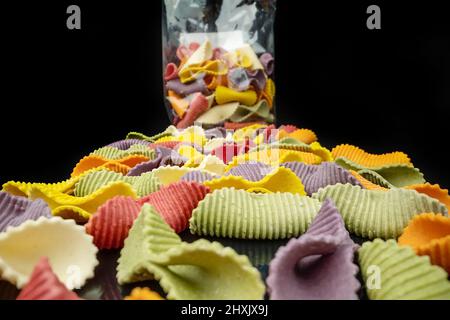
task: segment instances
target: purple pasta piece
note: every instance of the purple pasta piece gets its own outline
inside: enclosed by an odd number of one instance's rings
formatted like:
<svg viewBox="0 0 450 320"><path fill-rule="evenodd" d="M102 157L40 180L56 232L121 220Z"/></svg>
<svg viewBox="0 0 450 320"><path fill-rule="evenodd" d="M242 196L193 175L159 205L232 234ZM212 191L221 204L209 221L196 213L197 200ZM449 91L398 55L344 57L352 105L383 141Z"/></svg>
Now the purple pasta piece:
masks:
<svg viewBox="0 0 450 320"><path fill-rule="evenodd" d="M227 133L227 131L225 128L221 127L216 127L214 128L213 128L205 130L205 137L206 139L221 138L225 138Z"/></svg>
<svg viewBox="0 0 450 320"><path fill-rule="evenodd" d="M157 147L155 150L156 156L154 159L144 162L142 162L133 167L127 174L127 176L139 176L144 173L151 171L156 168L160 166L163 159L170 155L172 151L171 149L163 147Z"/></svg>
<svg viewBox="0 0 450 320"><path fill-rule="evenodd" d="M248 75L245 68L234 68L229 71L227 78L230 87L235 90L240 91L244 91L248 89L251 83L251 80Z"/></svg>
<svg viewBox="0 0 450 320"><path fill-rule="evenodd" d="M167 165L176 166L182 166L186 163L188 159L187 158L180 155L176 152L172 150L171 149L171 153L168 155L162 158L161 162L159 166L169 166Z"/></svg>
<svg viewBox="0 0 450 320"><path fill-rule="evenodd" d="M23 197L13 195L6 192L0 192L0 232L5 231L10 226L18 226L28 220L36 220L40 217L52 217L50 208L48 206L42 199L33 200L33 201Z"/></svg>
<svg viewBox="0 0 450 320"><path fill-rule="evenodd" d="M285 246L279 248L269 266L269 275L266 280L271 300L304 300L315 299L319 300L336 299L347 299L356 300L360 284L356 277L359 268L353 263L353 256L358 247L351 239L340 214L331 199L326 199L323 203L321 208L305 234L298 238L291 239Z"/></svg>
<svg viewBox="0 0 450 320"><path fill-rule="evenodd" d="M252 85L259 91L260 91L264 90L266 83L266 77L263 70L255 70L251 71L247 70L247 75L249 79L251 85Z"/></svg>
<svg viewBox="0 0 450 320"><path fill-rule="evenodd" d="M294 161L290 162L285 162L280 164L280 166L283 166L293 171L302 181L304 183L305 178L315 172L318 168L318 166L305 164L305 163Z"/></svg>
<svg viewBox="0 0 450 320"><path fill-rule="evenodd" d="M273 74L274 68L274 60L273 56L269 53L266 52L261 55L259 59L264 68L265 71L268 76L270 76Z"/></svg>
<svg viewBox="0 0 450 320"><path fill-rule="evenodd" d="M203 79L198 79L194 81L187 84L182 83L179 79L173 79L175 80L171 80L166 83L166 88L175 92L180 95L185 96L186 96L193 93L199 92L205 95L209 95L209 92L205 83Z"/></svg>
<svg viewBox="0 0 450 320"><path fill-rule="evenodd" d="M323 162L319 165L310 165L299 162L287 162L280 164L283 166L292 170L301 180L305 187L305 192L310 195L316 192L321 188L339 183L345 184L348 183L362 187L363 187L357 179L347 170L333 162Z"/></svg>
<svg viewBox="0 0 450 320"><path fill-rule="evenodd" d="M129 171L126 175L129 176L139 176L143 174L144 173L151 171L156 168L160 166L161 158L156 157L155 159L144 162L142 162L138 164L131 169Z"/></svg>
<svg viewBox="0 0 450 320"><path fill-rule="evenodd" d="M123 139L125 140L121 140L108 144L107 146L109 147L113 147L117 148L121 150L125 150L129 148L133 145L138 144L147 145L147 146L151 144L150 142L144 140L136 139Z"/></svg>
<svg viewBox="0 0 450 320"><path fill-rule="evenodd" d="M266 164L259 162L254 163L246 163L240 164L235 167L231 168L225 175L229 175L240 176L247 180L252 181L258 181L262 179L269 173L273 171L273 167Z"/></svg>
<svg viewBox="0 0 450 320"><path fill-rule="evenodd" d="M206 172L196 171L192 171L183 175L180 179L182 181L187 181L191 182L192 181L201 183L207 181L211 180L215 178L212 174Z"/></svg>

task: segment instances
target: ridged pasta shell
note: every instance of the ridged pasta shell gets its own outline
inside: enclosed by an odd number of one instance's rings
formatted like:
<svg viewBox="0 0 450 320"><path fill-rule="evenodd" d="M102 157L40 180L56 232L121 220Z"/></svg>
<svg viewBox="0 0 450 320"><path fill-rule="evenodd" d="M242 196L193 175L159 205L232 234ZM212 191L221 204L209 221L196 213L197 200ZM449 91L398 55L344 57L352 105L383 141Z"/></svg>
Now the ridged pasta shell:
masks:
<svg viewBox="0 0 450 320"><path fill-rule="evenodd" d="M363 279L366 284L366 289L369 299L376 300L425 300L450 299L450 283L447 279L447 274L442 268L431 265L428 257L420 257L416 255L410 247L401 247L393 240L384 241L380 239L376 239L371 242L365 242L359 250L359 262Z"/></svg>
<svg viewBox="0 0 450 320"><path fill-rule="evenodd" d="M305 196L289 193L278 193L257 194L231 188L224 188L215 191L204 198L193 212L190 222L190 231L201 236L211 236L244 239L281 239L294 237L303 234L320 208L320 202Z"/></svg>
<svg viewBox="0 0 450 320"><path fill-rule="evenodd" d="M92 237L86 234L83 227L76 225L73 220L64 220L58 217L48 218L41 217L37 220L29 220L17 227L9 227L6 232L0 234L0 277L12 283L21 288L27 283L35 265L43 257L48 257L54 272L63 283L70 289L81 286L90 278L94 276L94 269L98 263L96 257L97 249L92 242Z"/></svg>
<svg viewBox="0 0 450 320"><path fill-rule="evenodd" d="M333 148L331 152L334 158L344 157L353 162L363 167L370 169L387 165L405 164L406 165L412 166L411 160L405 153L397 151L389 153L381 154L371 154L358 147L352 145L346 144L342 144Z"/></svg>
<svg viewBox="0 0 450 320"><path fill-rule="evenodd" d="M411 218L420 213L427 212L441 213L447 216L447 208L437 200L413 190L408 190L395 188L387 191L371 190L362 189L358 186L354 186L349 184L337 184L320 189L317 193L312 195L313 198L323 201L327 198L331 198L342 215L348 230L356 235L370 239L377 238L389 239L398 237L407 225Z"/></svg>
<svg viewBox="0 0 450 320"><path fill-rule="evenodd" d="M399 245L407 245L412 247L418 255L427 255L430 257L431 263L441 266L448 272L450 272L450 218L432 213L424 213L414 217L407 226L398 240Z"/></svg>
<svg viewBox="0 0 450 320"><path fill-rule="evenodd" d="M180 238L175 234L150 205L146 204L132 228L123 248L119 260L117 277L120 284L155 278L167 294L167 298L180 300L191 299L195 300L202 299L262 299L265 289L259 273L250 263L247 257L238 255L233 249L224 247L217 242L210 242L202 239L191 243L181 242Z"/></svg>

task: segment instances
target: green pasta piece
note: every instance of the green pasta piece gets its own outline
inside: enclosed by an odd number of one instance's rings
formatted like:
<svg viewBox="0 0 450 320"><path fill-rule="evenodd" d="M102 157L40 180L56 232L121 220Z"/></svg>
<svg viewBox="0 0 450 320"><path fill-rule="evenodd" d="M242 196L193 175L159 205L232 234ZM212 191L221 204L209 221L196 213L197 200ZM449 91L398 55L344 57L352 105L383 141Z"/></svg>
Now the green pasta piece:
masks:
<svg viewBox="0 0 450 320"><path fill-rule="evenodd" d="M270 112L270 108L266 100L261 100L256 104L252 106L248 106L242 105L237 102L233 102L215 106L211 108L200 116L197 121L205 125L211 124L209 125L220 123L228 120L234 122L244 122L254 120L264 120L267 122L274 122L274 115Z"/></svg>
<svg viewBox="0 0 450 320"><path fill-rule="evenodd" d="M366 179L373 183L386 188L394 188L396 187L392 184L382 176L376 172L368 169L364 169L356 172Z"/></svg>
<svg viewBox="0 0 450 320"><path fill-rule="evenodd" d="M366 285L366 290L369 298L375 300L427 300L450 299L450 283L447 279L447 273L440 267L431 265L428 256L417 256L411 248L407 246L400 246L393 240L384 241L380 239L376 239L371 242L365 242L358 251L359 261L363 279Z"/></svg>
<svg viewBox="0 0 450 320"><path fill-rule="evenodd" d="M108 146L100 148L92 152L91 155L97 155L111 160L120 159L132 155L142 155L150 158L151 159L155 159L155 154L154 150L150 149L148 146L140 144L136 144L131 146L126 150L122 150L115 147L110 147Z"/></svg>
<svg viewBox="0 0 450 320"><path fill-rule="evenodd" d="M274 115L270 112L270 108L266 100L261 100L253 106L240 105L231 116L229 120L235 122L244 122L249 121L253 119L262 119L268 122L274 122Z"/></svg>
<svg viewBox="0 0 450 320"><path fill-rule="evenodd" d="M146 280L153 279L153 276L147 268L153 258L157 259L158 255L162 254L171 248L181 244L181 240L178 236L159 216L153 206L145 204L129 232L128 236L125 240L124 247L121 251L120 257L118 261L117 274L117 278L120 284L128 283Z"/></svg>
<svg viewBox="0 0 450 320"><path fill-rule="evenodd" d="M311 197L323 201L327 198L331 198L342 215L348 230L358 236L371 239L376 238L381 238L385 239L396 238L400 235L412 217L419 213L430 212L441 213L447 216L447 207L437 200L426 195L413 190L394 188L387 191L362 189L358 186L354 186L350 184L337 184L320 189Z"/></svg>
<svg viewBox="0 0 450 320"><path fill-rule="evenodd" d="M270 261L274 258L276 252L280 246L285 245L288 240L285 239L281 240L261 240L257 241L249 240L241 240L237 241L233 239L221 239L221 244L231 246L240 254L246 255L254 266L260 267L264 267L269 265Z"/></svg>
<svg viewBox="0 0 450 320"><path fill-rule="evenodd" d="M268 144L262 144L252 148L249 151L249 153L268 149L284 149L298 151L307 152L311 152L313 151L311 146L305 143L297 141L297 143L287 143L281 140ZM293 138L289 138L287 139L291 139Z"/></svg>
<svg viewBox="0 0 450 320"><path fill-rule="evenodd" d="M251 264L247 257L236 253L233 249L223 247L219 242L211 242L201 239L191 243L182 242L176 233L169 227L149 204L145 204L141 212L130 231L118 262L117 277L120 284L151 279L156 279L167 294L168 299L190 300L207 299L263 299L265 288L258 271Z"/></svg>
<svg viewBox="0 0 450 320"><path fill-rule="evenodd" d="M145 173L140 176L125 176L119 173L107 170L100 170L98 171L94 171L80 178L80 179L76 184L74 190L74 195L78 197L86 196L94 192L100 188L114 181L122 181L131 185L139 197L142 197L151 193L159 190L162 185L161 183L154 173L150 172Z"/></svg>
<svg viewBox="0 0 450 320"><path fill-rule="evenodd" d="M377 178L373 178L373 173L371 178L384 184L389 184L395 187L402 187L415 184L421 184L426 182L423 175L419 169L409 166L405 164L389 165L382 166L375 168L367 168L348 159L344 157L339 157L334 160L337 164L347 169L350 169L356 171L367 170L363 172L367 175L370 175L369 171L372 171L380 175L384 180L384 181ZM373 182L375 181L369 180Z"/></svg>
<svg viewBox="0 0 450 320"><path fill-rule="evenodd" d="M143 140L151 142L154 142L160 138L173 135L173 133L178 132L178 130L173 126L169 126L162 132L152 136L148 136L142 133L136 132L129 132L126 137L126 139L136 139Z"/></svg>
<svg viewBox="0 0 450 320"><path fill-rule="evenodd" d="M276 142L281 145L298 145L303 146L308 145L296 139L291 137L285 137L281 139Z"/></svg>
<svg viewBox="0 0 450 320"><path fill-rule="evenodd" d="M200 235L244 239L283 239L295 237L305 232L312 220L320 209L321 203L317 200L291 193L268 193L258 194L232 188L221 188L207 195L194 210L190 222L190 229L192 233Z"/></svg>

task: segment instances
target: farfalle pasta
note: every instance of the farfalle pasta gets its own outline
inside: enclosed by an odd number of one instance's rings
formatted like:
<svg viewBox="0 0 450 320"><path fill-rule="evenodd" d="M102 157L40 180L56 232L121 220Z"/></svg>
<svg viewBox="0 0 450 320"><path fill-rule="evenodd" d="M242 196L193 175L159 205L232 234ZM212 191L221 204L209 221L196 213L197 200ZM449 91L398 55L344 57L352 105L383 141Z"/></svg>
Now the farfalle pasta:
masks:
<svg viewBox="0 0 450 320"><path fill-rule="evenodd" d="M342 167L356 171L362 176L368 180L384 187L403 187L416 184L421 184L426 182L421 171L409 164L391 164L368 168L369 167L364 167L344 157L339 157L334 160Z"/></svg>
<svg viewBox="0 0 450 320"><path fill-rule="evenodd" d="M4 231L9 227L16 227L28 220L36 220L41 217L51 218L51 211L47 204L43 200L39 199L33 201L23 197L15 196L6 192L0 192L0 232Z"/></svg>
<svg viewBox="0 0 450 320"><path fill-rule="evenodd" d="M137 196L142 197L158 190L162 186L159 180L151 171L138 176L125 176L120 173L106 170L99 170L90 173L80 178L80 179L76 184L74 190L74 195L77 197L83 197L88 196L103 187L113 182L121 181L130 185L135 191Z"/></svg>
<svg viewBox="0 0 450 320"><path fill-rule="evenodd" d="M357 291L360 287L360 282L355 278L359 268L353 263L353 255L358 247L351 239L345 227L341 216L330 199L325 199L320 210L305 234L298 238L290 240L287 245L279 248L274 258L270 263L269 275L267 279L268 290L270 294L270 299L277 300L287 299L292 300L323 299L357 299Z"/></svg>
<svg viewBox="0 0 450 320"><path fill-rule="evenodd" d="M103 186L95 191L83 197L78 197L66 194L50 189L43 187L34 187L30 192L30 199L36 199L41 198L48 204L52 211L52 215L76 220L78 222L86 222L97 209L100 206L112 197L120 195L137 197L135 190L127 183L120 181L115 181Z"/></svg>
<svg viewBox="0 0 450 320"><path fill-rule="evenodd" d="M18 296L16 300L80 300L76 293L67 289L67 288L58 278L53 272L49 263L48 258L44 257L39 260L39 261L34 268L29 280Z"/></svg>
<svg viewBox="0 0 450 320"><path fill-rule="evenodd" d="M201 236L211 236L241 239L283 239L297 236L305 232L314 217L320 208L321 202L308 197L290 193L266 193L258 194L232 188L223 188L210 193L201 201L193 212L190 221L190 231Z"/></svg>
<svg viewBox="0 0 450 320"><path fill-rule="evenodd" d="M216 95L205 92L203 101L208 110L200 116L218 115L203 127L186 120L184 125L172 126L154 136L131 131L126 138L96 149L77 164L71 177L56 183L6 182L0 195L0 277L25 289L21 292L1 287L0 296L24 299L122 299L131 287L121 285L152 279L159 282L164 295L155 294L153 283L148 283L149 289L136 288L126 299L261 299L265 296L271 299L360 299L359 287L366 288L371 299L424 298L447 298L446 273L449 269L448 190L425 180L423 175L403 152L384 155L371 155L354 146L337 147L331 151L319 143L314 132L291 125L278 127L252 121L258 113L272 115L269 101L259 100L256 110L234 101L220 111L215 103ZM254 57L247 48L232 54L211 48L212 60L225 60L230 76L205 75L205 84L221 80L212 90L224 85L235 91L260 90L272 80L262 77L270 67L270 56ZM95 271L95 279L75 294L64 287L70 277L72 253L76 253L74 264L82 268L81 287L94 273L97 250L101 266ZM183 65L167 67L167 81L179 80L179 70L202 45L202 41L178 50L183 56ZM366 284L372 280L371 263L377 263L390 279L379 293ZM375 240L364 245L358 254L358 266L352 258L356 247L349 234L361 243L374 238L398 239L398 242ZM184 70L200 70L204 62L197 62ZM182 97L188 104L185 114L196 95ZM392 288L399 283L406 284L403 292ZM359 265L364 282L355 277ZM231 245L243 257L224 245ZM42 290L35 290L35 284L42 284ZM419 292L422 287L430 291L426 294ZM223 127L216 127L215 121L222 122ZM41 273L31 276L34 268ZM267 291L262 280L266 275ZM404 268L402 260L412 266ZM210 242L200 237L221 241ZM245 72L248 78L238 78ZM193 60L201 61L201 54ZM117 276L114 269L118 261Z"/></svg>
<svg viewBox="0 0 450 320"><path fill-rule="evenodd" d="M115 160L127 157L127 156L140 155L147 157L150 159L154 159L154 151L146 145L140 144L131 145L128 149L120 149L116 147L111 146L107 146L94 150L90 155L97 155L110 160Z"/></svg>
<svg viewBox="0 0 450 320"><path fill-rule="evenodd" d="M424 213L414 217L407 226L398 240L399 245L406 245L412 247L418 255L428 255L432 263L440 266L448 272L450 271L450 218L438 214L428 213Z"/></svg>
<svg viewBox="0 0 450 320"><path fill-rule="evenodd" d="M215 17L213 21L205 22L177 2L166 0L163 18L163 41L164 45L163 58L163 72L164 90L168 115L173 125L182 128L195 122L207 125L221 125L225 122L232 124L255 121L270 123L275 122L275 112L274 108L275 92L274 74L275 66L272 32L275 7L270 4L250 8L251 4L240 4L235 10L256 10L260 13L252 13L250 20L259 20L259 14L265 17L263 22L265 31L255 38L253 29L249 29L252 21L242 20L242 14L229 15L230 5L227 10L222 10L221 6L205 3L197 4L194 9L209 13L208 17ZM195 94L213 97L207 108L197 108L189 102ZM212 32L204 28L210 23L221 32ZM237 104L236 113L231 108L231 104ZM237 22L233 26L231 21L246 21L246 23Z"/></svg>
<svg viewBox="0 0 450 320"><path fill-rule="evenodd" d="M251 192L267 193L268 192L289 192L295 194L306 195L304 187L301 180L289 169L283 167L279 167L258 181L251 181L239 176L229 175L203 182L203 184L211 189L212 191L225 188L229 188L242 189Z"/></svg>
<svg viewBox="0 0 450 320"><path fill-rule="evenodd" d="M447 279L447 274L442 268L431 265L428 257L418 257L410 247L401 247L393 240L384 241L380 239L376 239L373 241L364 243L358 252L359 262L363 279L368 284L366 291L369 299L376 300L450 300L450 283Z"/></svg>
<svg viewBox="0 0 450 320"><path fill-rule="evenodd" d="M124 300L164 300L158 293L153 291L146 287L145 288L141 288L137 287L139 288L134 288L131 292L129 296L125 297Z"/></svg>
<svg viewBox="0 0 450 320"><path fill-rule="evenodd" d="M142 155L130 155L123 158L112 160L107 159L101 156L95 155L90 155L83 158L77 163L72 172L71 177L76 177L89 170L95 168L102 168L121 173L126 174L131 168L140 163L150 160L150 158Z"/></svg>
<svg viewBox="0 0 450 320"><path fill-rule="evenodd" d="M416 215L425 212L441 213L447 216L447 207L437 200L426 195L417 192L413 190L399 189L397 188L386 191L376 190L367 190L347 183L328 186L319 190L311 197L323 201L327 198L331 198L342 215L349 231L358 236L371 239L376 238L390 239L398 237L411 219Z"/></svg>
<svg viewBox="0 0 450 320"><path fill-rule="evenodd" d="M43 257L48 257L52 264L52 268L57 277L69 289L82 286L86 280L94 276L94 269L98 262L96 257L97 249L92 242L92 237L84 232L84 228L76 225L73 220L64 220L58 217L46 218L41 216L39 219L26 221L17 227L10 228L5 232L0 234L0 274L2 278L21 288L29 281L36 263ZM76 281L71 276L73 267L76 267L77 276Z"/></svg>
<svg viewBox="0 0 450 320"><path fill-rule="evenodd" d="M397 151L389 153L381 154L371 154L358 147L351 145L346 144L342 144L337 146L332 149L332 154L334 158L342 157L347 159L361 166L366 168L371 169L384 166L391 165L403 164L412 166L410 158L405 153Z"/></svg>
<svg viewBox="0 0 450 320"><path fill-rule="evenodd" d="M318 165L310 165L299 162L287 162L280 164L283 166L293 171L301 180L305 187L305 190L308 195L311 195L319 190L320 188L339 183L343 184L347 183L362 186L358 180L348 171L333 162L323 162Z"/></svg>
<svg viewBox="0 0 450 320"><path fill-rule="evenodd" d="M173 230L178 233L182 231L188 227L190 218L193 210L197 205L210 191L208 187L195 182L189 182L181 181L169 185L160 189L160 190L138 200L138 203L142 205L146 204L151 204L162 217L167 224L170 225Z"/></svg>
<svg viewBox="0 0 450 320"><path fill-rule="evenodd" d="M265 289L259 273L250 263L246 256L240 256L230 248L226 248L217 242L211 242L201 239L191 243L182 242L180 238L163 222L161 218L150 205L146 204L132 228L123 248L119 260L117 276L119 283L129 283L153 278L159 281L160 285L167 294L167 299L262 299ZM176 267L181 265L190 267Z"/></svg>
<svg viewBox="0 0 450 320"><path fill-rule="evenodd" d="M85 227L87 233L93 236L94 244L100 249L114 249L123 247L123 243L127 236L129 230L140 212L141 206L133 197L117 196L110 199L101 206L98 209L92 216L86 224Z"/></svg>

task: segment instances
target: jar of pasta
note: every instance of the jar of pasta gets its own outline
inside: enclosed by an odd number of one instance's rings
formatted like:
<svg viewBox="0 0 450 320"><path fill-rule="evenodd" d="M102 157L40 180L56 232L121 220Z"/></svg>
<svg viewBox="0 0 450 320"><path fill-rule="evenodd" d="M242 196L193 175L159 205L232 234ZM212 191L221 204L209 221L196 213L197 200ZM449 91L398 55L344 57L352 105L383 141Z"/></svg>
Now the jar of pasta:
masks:
<svg viewBox="0 0 450 320"><path fill-rule="evenodd" d="M274 45L273 27L276 0L228 0L224 1L192 0L165 0L163 10L163 76L166 107L172 124L179 128L185 128L195 124L207 127L224 126L228 128L238 128L253 123L271 123L275 121Z"/></svg>

